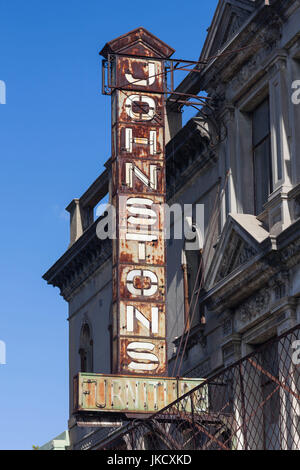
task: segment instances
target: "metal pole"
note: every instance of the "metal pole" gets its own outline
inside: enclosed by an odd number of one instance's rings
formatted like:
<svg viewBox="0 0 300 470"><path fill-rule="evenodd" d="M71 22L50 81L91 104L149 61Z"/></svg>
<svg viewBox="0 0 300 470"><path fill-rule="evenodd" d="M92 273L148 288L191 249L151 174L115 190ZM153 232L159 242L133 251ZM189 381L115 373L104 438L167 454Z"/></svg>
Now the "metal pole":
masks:
<svg viewBox="0 0 300 470"><path fill-rule="evenodd" d="M244 387L243 380L242 369L242 365L240 362L239 366L239 370L240 384L241 393L242 409L242 427L244 439L244 450L248 450L247 430L246 419L245 399Z"/></svg>

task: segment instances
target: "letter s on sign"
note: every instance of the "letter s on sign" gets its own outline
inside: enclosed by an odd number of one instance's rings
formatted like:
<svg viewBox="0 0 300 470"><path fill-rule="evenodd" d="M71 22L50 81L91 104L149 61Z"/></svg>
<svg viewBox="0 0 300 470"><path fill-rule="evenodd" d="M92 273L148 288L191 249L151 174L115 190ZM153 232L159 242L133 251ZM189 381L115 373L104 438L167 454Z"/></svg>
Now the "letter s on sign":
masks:
<svg viewBox="0 0 300 470"><path fill-rule="evenodd" d="M127 205L126 207L129 213L135 215L140 215L144 217L136 217L136 218L132 216L128 217L128 223L135 225L154 225L157 220L157 215L155 211L150 207L153 205L153 201L151 199L137 198L129 198L127 201ZM140 205L143 207L136 207Z"/></svg>
<svg viewBox="0 0 300 470"><path fill-rule="evenodd" d="M133 342L128 344L127 349L127 353L130 358L135 360L130 363L128 367L132 370L141 370L139 371L145 370L149 371L154 370L158 367L159 363L159 359L155 354L149 351L153 351L154 347L153 343L139 342Z"/></svg>

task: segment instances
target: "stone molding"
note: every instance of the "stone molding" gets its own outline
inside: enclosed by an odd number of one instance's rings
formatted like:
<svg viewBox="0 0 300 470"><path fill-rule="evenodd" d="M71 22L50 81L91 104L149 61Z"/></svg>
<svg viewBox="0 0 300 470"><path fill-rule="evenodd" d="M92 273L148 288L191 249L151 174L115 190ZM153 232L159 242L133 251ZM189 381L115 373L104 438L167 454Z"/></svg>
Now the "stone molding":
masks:
<svg viewBox="0 0 300 470"><path fill-rule="evenodd" d="M112 245L109 239L103 241L99 240L96 234L96 228L99 218L94 223L71 247L44 275L43 277L48 283L60 289L60 293L66 301L70 300L77 289L95 273L97 269L101 267L105 262L111 258L112 254Z"/></svg>

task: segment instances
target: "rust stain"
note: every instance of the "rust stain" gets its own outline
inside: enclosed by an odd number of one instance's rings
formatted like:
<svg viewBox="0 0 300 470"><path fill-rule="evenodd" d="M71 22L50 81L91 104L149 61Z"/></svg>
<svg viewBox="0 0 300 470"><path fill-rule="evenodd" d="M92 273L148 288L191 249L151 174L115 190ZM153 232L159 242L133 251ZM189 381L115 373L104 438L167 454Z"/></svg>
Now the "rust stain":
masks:
<svg viewBox="0 0 300 470"><path fill-rule="evenodd" d="M171 48L142 28L137 29L108 43L102 51L102 55L114 54L112 69L112 181L113 203L117 209L116 238L113 243L113 373L130 374L141 373L147 376L165 375L166 371L166 312L165 308L166 272L164 229L164 215L161 209L165 201L164 106L165 79L163 58L173 54ZM103 393L99 391L100 400L104 400Z"/></svg>
<svg viewBox="0 0 300 470"><path fill-rule="evenodd" d="M124 374L120 376L85 373L79 373L74 380L74 395L78 396L74 404L74 411L97 411L106 412L143 413L153 412L160 410L177 399L178 395L193 389L201 384L204 381L200 379L185 379L167 378L160 375L154 378L149 375L134 375ZM204 386L198 393L201 397L202 411L208 410L208 389ZM185 406L185 413L192 413L191 402L189 399Z"/></svg>

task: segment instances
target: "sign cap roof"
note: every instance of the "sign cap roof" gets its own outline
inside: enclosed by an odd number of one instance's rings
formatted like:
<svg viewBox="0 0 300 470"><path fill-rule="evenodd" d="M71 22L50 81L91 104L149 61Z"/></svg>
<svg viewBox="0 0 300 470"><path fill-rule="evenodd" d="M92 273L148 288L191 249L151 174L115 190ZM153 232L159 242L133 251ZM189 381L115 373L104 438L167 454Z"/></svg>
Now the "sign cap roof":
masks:
<svg viewBox="0 0 300 470"><path fill-rule="evenodd" d="M132 55L154 57L159 57L168 58L175 52L174 49L169 46L144 28L143 27L139 27L107 43L99 53L106 58L108 54L113 54L115 53Z"/></svg>

